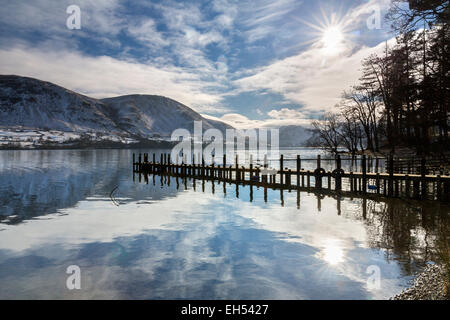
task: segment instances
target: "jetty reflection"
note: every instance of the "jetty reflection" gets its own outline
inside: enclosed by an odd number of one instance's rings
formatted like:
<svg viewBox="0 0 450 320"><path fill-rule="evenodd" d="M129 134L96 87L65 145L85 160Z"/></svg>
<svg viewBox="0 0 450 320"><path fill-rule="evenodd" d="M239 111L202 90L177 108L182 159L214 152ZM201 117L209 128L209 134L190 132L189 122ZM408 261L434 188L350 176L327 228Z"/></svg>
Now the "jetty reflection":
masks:
<svg viewBox="0 0 450 320"><path fill-rule="evenodd" d="M421 271L425 263L441 261L448 256L449 214L448 204L442 201L421 201L373 195L370 191L347 197L345 193L330 193L325 183L321 190L288 188L282 190L251 184L166 175L135 173L133 178L130 166L133 150L77 150L71 151L11 151L0 154L0 192L0 246L0 298L20 297L24 298L183 299L387 299L405 288L414 273ZM86 278L83 291L68 291L65 286L67 265L81 265ZM374 265L381 268L382 284L380 290L372 290L366 286L367 268Z"/></svg>
<svg viewBox="0 0 450 320"><path fill-rule="evenodd" d="M323 212L323 202L327 203L326 210L330 210L329 201L335 201L335 211L337 215L363 221L368 233L369 247L384 250L386 260L399 260L406 275L414 272L413 265L423 265L429 261L441 261L450 258L447 238L450 233L449 224L449 219L450 208L447 203L441 202L384 197L376 194L352 194L325 189L298 188L294 189L284 188L271 188L267 186L260 186L243 181L239 183L207 178L182 177L164 174L133 173L133 181L150 185L156 189L174 184L179 191L190 190L197 192L217 194L242 200L247 199L250 203L257 202L272 205L277 201L273 198L277 195L280 207L290 206L294 204L294 198L298 210L302 212L302 197L315 198L317 212ZM353 204L349 210L348 203ZM342 208L345 201L346 207Z"/></svg>

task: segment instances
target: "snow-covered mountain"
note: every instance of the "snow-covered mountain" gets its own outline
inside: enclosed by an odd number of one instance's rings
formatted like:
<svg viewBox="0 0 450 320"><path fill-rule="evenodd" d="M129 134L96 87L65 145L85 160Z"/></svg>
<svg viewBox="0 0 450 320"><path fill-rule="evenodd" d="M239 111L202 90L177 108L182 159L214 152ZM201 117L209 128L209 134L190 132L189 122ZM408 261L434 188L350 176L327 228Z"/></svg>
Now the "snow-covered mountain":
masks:
<svg viewBox="0 0 450 320"><path fill-rule="evenodd" d="M183 128L188 130L192 133L194 129L194 121L202 121L202 126L203 130L207 130L211 128L216 128L224 132L226 129L232 127L220 122L206 119L198 113L186 106L174 100L165 97L152 95L129 95L112 98L102 99L101 101L109 107L118 126L133 135L150 138L156 136L169 137L174 130L178 128Z"/></svg>
<svg viewBox="0 0 450 320"><path fill-rule="evenodd" d="M203 121L203 131L213 127L223 131L232 127L224 123L203 118L199 113L180 103L166 97L150 95L133 95L104 99L96 99L85 96L51 83L31 78L12 75L0 75L0 140L19 139L25 138L33 143L36 136L40 139L50 137L53 143L66 139L74 140L81 137L92 139L126 142L122 139L151 139L170 138L170 134L177 128L184 128L193 133L194 121Z"/></svg>
<svg viewBox="0 0 450 320"><path fill-rule="evenodd" d="M74 92L48 82L35 79L16 76L0 75L0 126L21 127L49 130L55 130L71 132L86 132L90 131L101 132L112 132L119 133L122 131L111 118L109 114L109 108L102 102Z"/></svg>

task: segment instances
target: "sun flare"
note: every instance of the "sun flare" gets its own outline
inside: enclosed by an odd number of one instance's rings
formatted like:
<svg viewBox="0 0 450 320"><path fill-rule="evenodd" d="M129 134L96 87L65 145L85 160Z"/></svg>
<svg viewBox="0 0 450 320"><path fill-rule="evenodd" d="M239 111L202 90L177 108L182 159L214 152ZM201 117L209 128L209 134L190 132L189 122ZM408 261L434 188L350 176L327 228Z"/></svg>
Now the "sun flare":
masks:
<svg viewBox="0 0 450 320"><path fill-rule="evenodd" d="M351 43L351 34L350 32L352 29L349 21L343 19L342 15L335 13L329 16L322 10L322 19L313 16L313 19L317 21L314 23L297 17L296 20L310 27L311 39L308 41L304 42L304 44L310 43L319 48L324 56L333 56L337 55L346 49Z"/></svg>
<svg viewBox="0 0 450 320"><path fill-rule="evenodd" d="M327 262L328 264L332 265L336 265L344 261L344 253L342 248L338 242L334 240L327 240L325 244L323 251L323 260Z"/></svg>
<svg viewBox="0 0 450 320"><path fill-rule="evenodd" d="M324 53L328 55L331 55L339 53L343 48L344 34L340 27L336 25L337 26L331 26L324 30L321 40L323 47Z"/></svg>

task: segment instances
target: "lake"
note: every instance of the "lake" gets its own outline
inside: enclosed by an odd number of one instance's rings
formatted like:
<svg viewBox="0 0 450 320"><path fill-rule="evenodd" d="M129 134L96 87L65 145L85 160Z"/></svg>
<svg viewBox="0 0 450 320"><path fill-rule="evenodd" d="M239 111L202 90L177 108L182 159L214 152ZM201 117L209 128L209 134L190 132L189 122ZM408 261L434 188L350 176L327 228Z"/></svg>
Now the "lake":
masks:
<svg viewBox="0 0 450 320"><path fill-rule="evenodd" d="M449 231L449 206L438 202L424 202L396 199L378 201L360 198L346 198L336 199L313 193L266 190L234 185L152 176L146 181L132 176L132 152L169 152L162 150L37 150L33 151L0 151L0 299L315 299L387 299L408 286L414 275L430 263L438 262L446 253L442 248ZM81 289L69 290L66 285L68 266L79 266L81 273ZM315 157L319 150L301 148L281 150L287 157L300 153L303 157Z"/></svg>

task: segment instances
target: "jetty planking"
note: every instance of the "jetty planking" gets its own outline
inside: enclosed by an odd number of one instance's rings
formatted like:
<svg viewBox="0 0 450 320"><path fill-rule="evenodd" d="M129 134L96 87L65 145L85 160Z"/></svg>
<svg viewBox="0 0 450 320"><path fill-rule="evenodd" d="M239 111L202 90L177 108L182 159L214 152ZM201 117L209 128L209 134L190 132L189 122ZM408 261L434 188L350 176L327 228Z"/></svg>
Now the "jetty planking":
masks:
<svg viewBox="0 0 450 320"><path fill-rule="evenodd" d="M288 159L288 161L296 161L295 169L284 167L286 159L281 155L279 161L279 169L273 170L268 169L266 156L262 166L254 166L252 156L248 167L240 166L238 155L234 156L234 164L227 163L226 155L223 155L222 164L211 163L206 165L204 158L195 162L195 156L192 157L192 163L186 163L185 157L181 157L181 164L178 158L174 164L171 160L170 154L161 154L159 162L155 161L156 157L154 153L151 162L147 153L139 154L136 162L136 156L133 152L133 173L166 175L204 180L219 180L228 183L233 183L245 185L253 185L266 188L286 190L319 191L333 195L354 196L358 194L369 195L376 195L386 197L401 197L415 199L449 201L450 181L450 175L432 174L427 173L425 160L421 159L421 168L420 173L411 174L395 172L396 165L393 157L388 158L386 167L388 172L378 172L378 160L373 173L368 167L367 163L372 160L363 155L360 160L360 172L347 172L342 169L342 160L338 154L334 160L335 164L334 170L325 170L322 166L322 160L320 154L316 158L316 168L312 170L303 170L301 156L297 155L295 159Z"/></svg>

